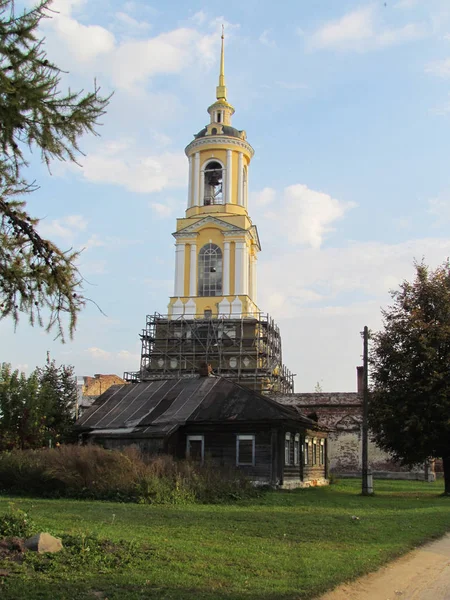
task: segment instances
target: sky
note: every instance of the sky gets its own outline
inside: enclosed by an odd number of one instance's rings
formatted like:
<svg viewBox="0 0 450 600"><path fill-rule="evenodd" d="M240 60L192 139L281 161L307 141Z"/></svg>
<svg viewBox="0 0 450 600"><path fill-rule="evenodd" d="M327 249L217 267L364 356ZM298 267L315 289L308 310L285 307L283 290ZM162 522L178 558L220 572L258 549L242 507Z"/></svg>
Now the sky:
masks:
<svg viewBox="0 0 450 600"><path fill-rule="evenodd" d="M258 306L276 320L282 332L284 362L295 375L295 391L355 391L357 365L361 363L363 326L376 330L382 326L381 308L390 305L390 290L414 276L414 259L436 267L450 255L450 3L446 0L394 0L368 2L349 0L285 0L279 4L264 0L186 1L55 0L53 17L41 24L47 52L63 71L61 88L92 89L95 79L104 94L114 93L97 135L82 138L80 164L54 163L49 171L34 153L28 174L41 188L27 199L30 213L40 219L39 231L63 249L82 249L79 267L85 281L85 295L92 300L80 316L74 339L63 344L45 331L30 327L24 314L15 330L11 320L0 321L1 359L26 372L45 362L47 350L57 362L74 365L78 376L139 370L140 334L147 314L167 312L168 297L173 293L175 221L187 207L187 160L183 150L210 119L205 109L215 100L219 63L221 24L225 24L225 68L228 98L236 110L232 125L245 131L255 153L249 172L249 214L258 228L262 246L258 262Z"/></svg>

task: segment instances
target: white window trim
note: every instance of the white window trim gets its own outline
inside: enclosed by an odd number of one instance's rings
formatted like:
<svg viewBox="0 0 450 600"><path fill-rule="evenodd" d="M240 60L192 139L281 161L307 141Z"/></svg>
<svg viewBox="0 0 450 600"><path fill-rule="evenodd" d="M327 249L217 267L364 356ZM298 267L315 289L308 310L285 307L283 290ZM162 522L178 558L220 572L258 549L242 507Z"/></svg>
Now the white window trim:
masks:
<svg viewBox="0 0 450 600"><path fill-rule="evenodd" d="M318 464L317 455L317 438L313 438L312 447L312 463L314 466Z"/></svg>
<svg viewBox="0 0 450 600"><path fill-rule="evenodd" d="M296 433L294 437L294 466L299 466L300 462L300 434Z"/></svg>
<svg viewBox="0 0 450 600"><path fill-rule="evenodd" d="M304 449L304 463L307 467L309 464L309 451L310 441L308 437L305 438Z"/></svg>
<svg viewBox="0 0 450 600"><path fill-rule="evenodd" d="M255 466L255 434L248 435L240 434L236 434L236 466ZM239 444L240 440L246 441L251 440L252 442L252 463L244 463L240 462L239 457Z"/></svg>
<svg viewBox="0 0 450 600"><path fill-rule="evenodd" d="M292 433L288 432L285 435L285 462L285 466L290 466L292 465L291 460L291 434ZM288 447L288 456L286 456L286 450ZM286 446L286 442L288 442L288 445L286 449Z"/></svg>
<svg viewBox="0 0 450 600"><path fill-rule="evenodd" d="M188 435L186 439L186 458L189 459L190 457L190 442L193 441L201 441L201 464L203 464L204 460L204 436L202 435Z"/></svg>

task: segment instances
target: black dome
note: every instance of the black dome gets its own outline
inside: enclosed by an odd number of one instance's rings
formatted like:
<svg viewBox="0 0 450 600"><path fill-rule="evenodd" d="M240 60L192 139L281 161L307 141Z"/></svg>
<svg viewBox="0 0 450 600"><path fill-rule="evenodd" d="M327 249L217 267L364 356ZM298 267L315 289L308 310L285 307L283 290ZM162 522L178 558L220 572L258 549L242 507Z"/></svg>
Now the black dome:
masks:
<svg viewBox="0 0 450 600"><path fill-rule="evenodd" d="M221 135L238 138L242 138L242 132L231 126L223 125L218 124L217 130L221 126L223 131L221 134L218 133L214 135ZM194 135L195 139L202 138L207 136L207 129L205 126L201 131Z"/></svg>

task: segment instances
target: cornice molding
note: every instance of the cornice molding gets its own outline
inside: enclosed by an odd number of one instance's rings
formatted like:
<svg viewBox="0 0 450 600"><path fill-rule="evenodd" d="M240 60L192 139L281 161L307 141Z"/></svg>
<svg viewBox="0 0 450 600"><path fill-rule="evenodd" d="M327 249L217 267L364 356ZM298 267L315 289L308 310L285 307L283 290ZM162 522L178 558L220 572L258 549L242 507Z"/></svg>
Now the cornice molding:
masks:
<svg viewBox="0 0 450 600"><path fill-rule="evenodd" d="M191 142L185 149L186 156L193 150L197 148L201 148L201 146L213 144L218 145L234 145L246 149L252 158L254 154L254 149L244 140L232 137L224 136L208 136L207 138L203 138L197 139Z"/></svg>
<svg viewBox="0 0 450 600"><path fill-rule="evenodd" d="M232 235L241 234L247 230L235 226L228 223L216 217L211 216L207 216L200 219L194 223L172 234L176 238L183 237L187 237L191 236L198 235L198 230L206 225L210 225L211 224L221 228L224 232L225 236L228 232Z"/></svg>

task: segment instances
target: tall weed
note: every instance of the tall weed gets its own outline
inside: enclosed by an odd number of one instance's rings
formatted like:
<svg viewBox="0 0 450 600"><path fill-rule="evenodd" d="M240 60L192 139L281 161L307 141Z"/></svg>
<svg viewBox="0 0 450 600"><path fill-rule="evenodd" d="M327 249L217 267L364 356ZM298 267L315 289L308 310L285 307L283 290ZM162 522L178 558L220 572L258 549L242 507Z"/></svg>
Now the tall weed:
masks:
<svg viewBox="0 0 450 600"><path fill-rule="evenodd" d="M127 501L143 503L166 504L209 503L226 502L257 495L257 491L241 473L232 469L221 469L211 463L201 466L188 461L176 461L171 456L143 457L137 449L129 448L123 451L109 450L93 445L84 446L63 445L56 449L24 450L0 454L0 491L21 494Z"/></svg>

